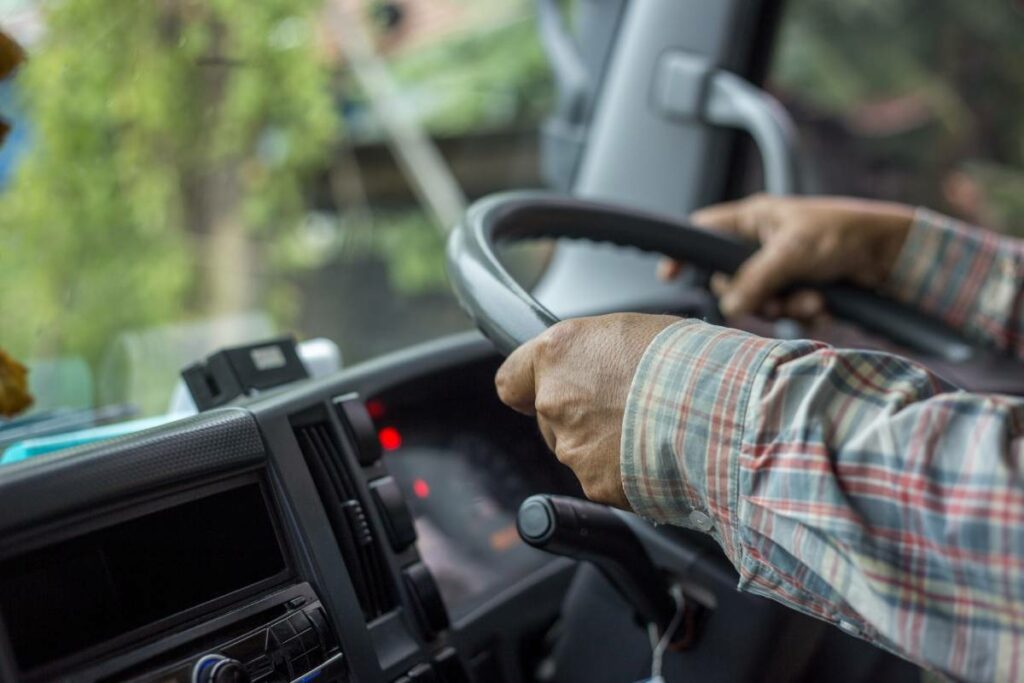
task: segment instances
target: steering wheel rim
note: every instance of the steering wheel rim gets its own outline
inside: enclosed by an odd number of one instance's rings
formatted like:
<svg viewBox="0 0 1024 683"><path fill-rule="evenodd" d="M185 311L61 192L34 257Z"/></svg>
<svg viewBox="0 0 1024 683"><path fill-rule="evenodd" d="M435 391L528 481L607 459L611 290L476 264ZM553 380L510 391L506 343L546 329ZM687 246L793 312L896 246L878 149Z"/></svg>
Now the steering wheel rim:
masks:
<svg viewBox="0 0 1024 683"><path fill-rule="evenodd" d="M447 252L449 278L460 305L504 356L560 320L513 279L497 257L494 247L499 243L539 238L578 238L660 253L704 269L732 274L756 250L756 246L734 236L703 229L673 217L541 191L517 191L490 195L474 202L449 237ZM938 320L872 292L844 284L810 285L822 292L829 308L837 317L853 322L920 352L953 363L968 362L975 354L975 346Z"/></svg>

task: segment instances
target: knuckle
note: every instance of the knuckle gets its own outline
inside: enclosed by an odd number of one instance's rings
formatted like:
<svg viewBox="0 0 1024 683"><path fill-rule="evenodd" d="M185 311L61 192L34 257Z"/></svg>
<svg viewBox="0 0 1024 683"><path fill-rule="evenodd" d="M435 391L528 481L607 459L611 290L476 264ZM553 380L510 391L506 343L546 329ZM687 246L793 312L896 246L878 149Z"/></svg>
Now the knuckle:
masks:
<svg viewBox="0 0 1024 683"><path fill-rule="evenodd" d="M508 376L508 372L503 365L495 375L494 382L495 387L499 396L504 396L509 387L510 380Z"/></svg>
<svg viewBox="0 0 1024 683"><path fill-rule="evenodd" d="M550 356L559 354L568 346L572 338L576 335L579 325L578 321L572 320L566 320L560 322L553 326L543 333L539 340L539 345L541 352Z"/></svg>
<svg viewBox="0 0 1024 683"><path fill-rule="evenodd" d="M550 420L558 417L562 413L564 403L558 395L550 391L542 391L536 396L535 403L535 409L538 415Z"/></svg>
<svg viewBox="0 0 1024 683"><path fill-rule="evenodd" d="M557 460L562 464L572 469L576 459L575 459L571 450L562 446L558 446L554 451Z"/></svg>

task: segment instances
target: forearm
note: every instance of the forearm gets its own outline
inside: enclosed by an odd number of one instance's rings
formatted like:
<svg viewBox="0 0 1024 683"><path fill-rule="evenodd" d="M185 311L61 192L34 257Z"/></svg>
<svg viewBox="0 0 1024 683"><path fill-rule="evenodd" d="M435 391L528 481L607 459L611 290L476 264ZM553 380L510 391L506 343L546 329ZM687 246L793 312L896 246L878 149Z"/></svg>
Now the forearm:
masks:
<svg viewBox="0 0 1024 683"><path fill-rule="evenodd" d="M902 250L883 289L886 294L935 316L973 338L990 344L1024 358L1024 244L1019 240L976 228L925 209L919 209Z"/></svg>
<svg viewBox="0 0 1024 683"><path fill-rule="evenodd" d="M979 680L1013 675L1014 660L1020 659L1024 620L1024 497L1021 486L1021 404L1006 399L951 393L921 367L889 355L838 351L808 342L779 342L690 321L670 327L653 341L636 372L624 422L622 473L625 492L637 512L660 521L700 528L715 536L740 573L740 588L764 594L959 677Z"/></svg>

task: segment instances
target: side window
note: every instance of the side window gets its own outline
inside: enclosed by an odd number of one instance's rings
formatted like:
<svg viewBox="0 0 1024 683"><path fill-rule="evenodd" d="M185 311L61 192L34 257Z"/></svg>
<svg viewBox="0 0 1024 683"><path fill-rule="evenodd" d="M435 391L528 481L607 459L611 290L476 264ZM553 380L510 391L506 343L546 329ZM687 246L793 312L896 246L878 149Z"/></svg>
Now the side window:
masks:
<svg viewBox="0 0 1024 683"><path fill-rule="evenodd" d="M809 193L847 194L928 206L992 229L1024 235L1024 4L1016 0L984 0L964 3L953 0L789 0L776 41L768 86L798 121L807 166L804 188Z"/></svg>

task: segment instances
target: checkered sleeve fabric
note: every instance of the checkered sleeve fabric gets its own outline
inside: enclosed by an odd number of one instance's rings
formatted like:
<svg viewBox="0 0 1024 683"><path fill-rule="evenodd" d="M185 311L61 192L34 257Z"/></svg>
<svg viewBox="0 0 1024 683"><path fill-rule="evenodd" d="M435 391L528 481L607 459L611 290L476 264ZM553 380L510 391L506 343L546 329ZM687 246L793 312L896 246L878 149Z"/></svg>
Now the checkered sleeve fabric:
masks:
<svg viewBox="0 0 1024 683"><path fill-rule="evenodd" d="M1024 358L1024 241L977 228L926 209L919 209L906 242L883 289L886 294L935 316L971 337Z"/></svg>
<svg viewBox="0 0 1024 683"><path fill-rule="evenodd" d="M888 354L837 350L815 342L770 340L696 321L682 321L664 330L646 350L632 384L623 425L621 481L636 512L658 522L683 525L711 533L737 568L740 588L783 602L957 679L983 681L1024 679L1024 400L958 392L915 363Z"/></svg>

